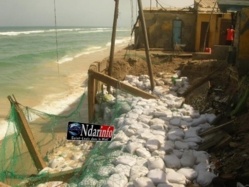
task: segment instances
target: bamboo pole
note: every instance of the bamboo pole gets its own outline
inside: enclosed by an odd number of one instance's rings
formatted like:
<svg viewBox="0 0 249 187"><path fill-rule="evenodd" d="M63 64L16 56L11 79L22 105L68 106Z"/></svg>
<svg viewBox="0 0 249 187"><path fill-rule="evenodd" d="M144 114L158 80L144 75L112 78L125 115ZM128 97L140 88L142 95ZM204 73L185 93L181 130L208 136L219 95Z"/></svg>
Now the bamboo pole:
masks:
<svg viewBox="0 0 249 187"><path fill-rule="evenodd" d="M151 61L149 53L149 48L148 37L146 27L143 11L142 3L141 0L138 0L139 12L139 16L141 23L142 28L144 36L145 46L145 50L147 61L149 77L150 77L151 89L153 91L155 86L154 83L153 77L153 73L152 68Z"/></svg>
<svg viewBox="0 0 249 187"><path fill-rule="evenodd" d="M17 113L17 119L19 123L17 124L21 125L18 127L18 129L22 135L23 138L25 142L31 156L38 171L39 171L46 167L46 165L38 149L34 138L31 130L24 114L19 106L17 102L12 99L11 96L8 96L9 102L10 100L11 105L14 105L15 110Z"/></svg>

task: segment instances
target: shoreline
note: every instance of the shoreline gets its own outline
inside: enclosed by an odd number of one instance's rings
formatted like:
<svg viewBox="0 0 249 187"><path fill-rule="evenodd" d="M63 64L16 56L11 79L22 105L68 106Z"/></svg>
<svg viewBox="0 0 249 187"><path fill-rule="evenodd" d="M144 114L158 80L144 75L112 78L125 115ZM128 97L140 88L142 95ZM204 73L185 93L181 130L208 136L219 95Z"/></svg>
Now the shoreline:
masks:
<svg viewBox="0 0 249 187"><path fill-rule="evenodd" d="M93 53L89 55L82 55L75 58L70 62L65 62L67 63L60 64L60 73L63 78L69 85L70 90L66 90L62 93L57 93L44 96L41 102L33 106L29 106L29 104L23 103L20 100L19 102L24 105L46 113L55 115L59 115L72 110L72 106L83 94L87 89L88 70L91 64L97 61L103 61L109 57L110 50L111 49L107 48L100 52ZM8 129L8 121L6 121L9 114L10 108L9 106L9 110L5 116L0 116L0 141L4 138ZM115 46L114 56L120 51L124 50L127 46L128 42ZM75 71L75 73L71 75L68 74L73 71ZM52 67L55 68L57 67ZM31 102L32 102L32 97Z"/></svg>

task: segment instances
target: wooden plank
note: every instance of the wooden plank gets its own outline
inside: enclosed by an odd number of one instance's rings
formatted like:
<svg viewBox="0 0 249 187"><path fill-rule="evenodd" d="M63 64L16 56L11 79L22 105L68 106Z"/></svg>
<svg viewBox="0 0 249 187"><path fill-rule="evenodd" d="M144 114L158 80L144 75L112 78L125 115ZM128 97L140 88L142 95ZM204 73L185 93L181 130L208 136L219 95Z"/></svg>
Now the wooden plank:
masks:
<svg viewBox="0 0 249 187"><path fill-rule="evenodd" d="M227 138L229 135L223 131L219 130L214 133L210 134L209 134L204 137L203 138L204 141L203 142L199 147L198 150L200 150L204 151L210 148L215 146L220 143L223 139Z"/></svg>
<svg viewBox="0 0 249 187"><path fill-rule="evenodd" d="M46 167L46 165L37 147L36 142L34 138L31 130L25 116L23 112L16 101L14 101L9 95L8 98L12 105L14 105L14 107L17 113L17 119L20 125L18 128L18 129L22 135L23 138L25 142L31 156L38 171L39 171Z"/></svg>
<svg viewBox="0 0 249 187"><path fill-rule="evenodd" d="M35 186L41 183L56 181L59 181L68 182L68 180L77 175L80 175L79 172L82 171L82 168L78 168L74 169L66 171L62 171L58 173L50 173L42 174L41 176L37 175L38 176L31 177L23 181L16 186L18 187L24 187Z"/></svg>
<svg viewBox="0 0 249 187"><path fill-rule="evenodd" d="M199 136L203 136L213 133L226 126L229 125L235 121L233 120L230 121L225 123L221 125L214 127L212 127L203 132L199 134Z"/></svg>
<svg viewBox="0 0 249 187"><path fill-rule="evenodd" d="M118 89L126 91L131 94L142 97L148 99L156 99L157 97L139 89L121 82L118 80L104 74L97 72L93 70L89 69L88 74L98 80L105 83L106 84Z"/></svg>

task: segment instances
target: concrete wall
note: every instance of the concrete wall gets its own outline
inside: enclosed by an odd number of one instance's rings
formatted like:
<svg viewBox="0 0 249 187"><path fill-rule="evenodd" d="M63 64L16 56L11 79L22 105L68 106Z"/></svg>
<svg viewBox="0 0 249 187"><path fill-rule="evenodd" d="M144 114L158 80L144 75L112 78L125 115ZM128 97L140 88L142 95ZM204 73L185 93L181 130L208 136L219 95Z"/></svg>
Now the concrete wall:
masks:
<svg viewBox="0 0 249 187"><path fill-rule="evenodd" d="M149 44L150 48L162 48L165 50L174 50L173 39L173 21L177 19L182 21L181 38L181 43L186 44L185 51L193 51L195 46L195 34L196 16L193 12L167 11L156 11L144 10L144 14L148 35ZM144 48L144 39L142 29L141 27L137 27L135 35L135 48Z"/></svg>

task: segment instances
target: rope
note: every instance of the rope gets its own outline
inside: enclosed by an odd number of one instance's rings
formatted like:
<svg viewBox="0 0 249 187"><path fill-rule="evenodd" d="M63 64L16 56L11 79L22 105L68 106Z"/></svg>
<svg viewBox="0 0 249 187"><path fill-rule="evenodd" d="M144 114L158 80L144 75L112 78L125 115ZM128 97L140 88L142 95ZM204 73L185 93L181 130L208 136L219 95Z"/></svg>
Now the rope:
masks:
<svg viewBox="0 0 249 187"><path fill-rule="evenodd" d="M58 36L57 31L57 25L56 10L56 2L55 1L57 0L54 0L54 14L55 26L55 30L56 44L56 50L57 64L57 70L59 75L59 63L58 60L59 62L58 57L58 43L57 34Z"/></svg>

